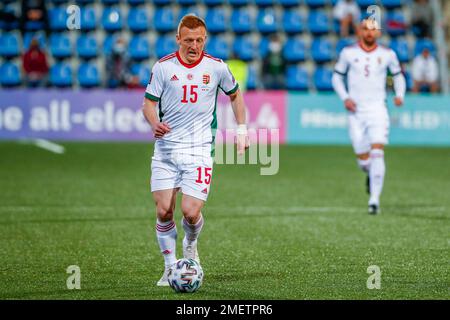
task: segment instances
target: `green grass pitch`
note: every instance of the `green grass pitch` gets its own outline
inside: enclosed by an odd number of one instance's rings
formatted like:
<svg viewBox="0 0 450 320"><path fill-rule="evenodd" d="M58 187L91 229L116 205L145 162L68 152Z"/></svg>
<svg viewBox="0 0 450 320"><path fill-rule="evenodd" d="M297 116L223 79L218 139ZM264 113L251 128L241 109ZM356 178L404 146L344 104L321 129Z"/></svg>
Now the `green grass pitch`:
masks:
<svg viewBox="0 0 450 320"><path fill-rule="evenodd" d="M64 143L66 154L57 155L28 144L0 142L0 299L448 299L450 282L449 262L450 250L450 149L436 148L388 147L386 151L387 173L382 201L382 213L378 216L368 216L364 174L358 169L350 147L306 146L282 146L280 152L280 170L276 176L261 176L258 165L216 165L213 177L212 190L204 211L205 225L199 241L199 250L205 275L203 286L195 294L177 294L167 287L162 288L155 285L162 273L163 260L156 243L154 207L149 189L149 167L153 146L143 143ZM81 290L68 290L66 267L77 264L81 270ZM367 268L372 265L379 266L381 271L381 289L367 289L368 276ZM180 224L181 213L177 207L176 218L179 234L177 251L180 256L183 231Z"/></svg>

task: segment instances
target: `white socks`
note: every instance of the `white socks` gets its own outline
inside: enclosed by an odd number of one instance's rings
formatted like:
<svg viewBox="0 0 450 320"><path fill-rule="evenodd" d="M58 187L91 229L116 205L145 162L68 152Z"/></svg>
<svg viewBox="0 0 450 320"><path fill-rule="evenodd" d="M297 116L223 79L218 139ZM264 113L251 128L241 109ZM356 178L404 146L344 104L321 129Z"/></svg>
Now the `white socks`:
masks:
<svg viewBox="0 0 450 320"><path fill-rule="evenodd" d="M176 262L176 249L177 231L175 223L173 220L165 222L160 222L162 221L157 220L156 229L157 239L162 253L164 257L165 267L168 267Z"/></svg>
<svg viewBox="0 0 450 320"><path fill-rule="evenodd" d="M370 152L370 167L369 171L370 181L370 194L369 205L376 204L374 205L379 205L380 196L382 191L384 180L385 172L384 151L380 149L372 149Z"/></svg>
<svg viewBox="0 0 450 320"><path fill-rule="evenodd" d="M201 214L199 221L195 224L189 224L187 220L183 217L182 220L183 228L185 232L185 236L183 240L183 244L186 245L191 244L196 242L199 235L202 229L204 221L202 216Z"/></svg>

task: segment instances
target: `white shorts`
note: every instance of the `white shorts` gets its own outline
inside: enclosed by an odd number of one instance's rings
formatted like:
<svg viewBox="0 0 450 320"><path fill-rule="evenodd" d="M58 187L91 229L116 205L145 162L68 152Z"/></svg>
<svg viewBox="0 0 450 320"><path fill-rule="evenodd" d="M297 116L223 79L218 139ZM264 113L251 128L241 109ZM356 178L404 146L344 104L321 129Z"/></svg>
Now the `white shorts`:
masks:
<svg viewBox="0 0 450 320"><path fill-rule="evenodd" d="M180 189L182 193L202 200L206 201L209 193L212 177L212 173L213 161L211 157L183 155L172 154L170 155L156 155L152 157L151 170L151 192L170 189Z"/></svg>
<svg viewBox="0 0 450 320"><path fill-rule="evenodd" d="M387 109L384 105L373 109L377 111L351 113L348 117L349 133L353 148L356 154L361 154L369 152L372 144L381 144L385 145L388 144L389 124L389 118Z"/></svg>

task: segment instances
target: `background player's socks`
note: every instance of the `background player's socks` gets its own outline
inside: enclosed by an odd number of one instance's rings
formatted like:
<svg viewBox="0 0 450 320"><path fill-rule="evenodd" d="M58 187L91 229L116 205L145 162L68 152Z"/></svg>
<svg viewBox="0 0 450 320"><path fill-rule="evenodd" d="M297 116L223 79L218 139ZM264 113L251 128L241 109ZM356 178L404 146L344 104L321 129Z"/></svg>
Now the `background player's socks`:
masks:
<svg viewBox="0 0 450 320"><path fill-rule="evenodd" d="M370 189L371 195L369 201L369 205L374 204L379 205L379 199L382 191L384 179L385 172L384 151L380 149L374 149L370 151L370 156L371 162L369 174L370 178Z"/></svg>
<svg viewBox="0 0 450 320"><path fill-rule="evenodd" d="M369 173L370 169L370 157L367 159L363 160L358 158L357 161L359 166L363 172L368 173Z"/></svg>
<svg viewBox="0 0 450 320"><path fill-rule="evenodd" d="M176 247L177 231L175 222L173 220L165 222L160 222L162 221L157 220L156 227L157 239L162 253L164 257L165 265L166 268L175 263L176 261Z"/></svg>
<svg viewBox="0 0 450 320"><path fill-rule="evenodd" d="M189 224L189 223L183 216L182 220L183 228L185 232L185 236L186 244L190 244L195 243L202 229L204 221L203 218L202 214L200 214L200 218L197 222L196 224Z"/></svg>

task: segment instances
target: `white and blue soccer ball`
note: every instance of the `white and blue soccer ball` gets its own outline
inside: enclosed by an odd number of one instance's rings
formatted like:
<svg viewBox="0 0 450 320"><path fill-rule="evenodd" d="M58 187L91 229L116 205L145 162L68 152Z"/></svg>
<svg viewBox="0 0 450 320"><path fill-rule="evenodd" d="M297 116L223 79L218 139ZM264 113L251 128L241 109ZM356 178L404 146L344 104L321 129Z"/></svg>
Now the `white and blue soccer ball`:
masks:
<svg viewBox="0 0 450 320"><path fill-rule="evenodd" d="M177 261L174 267L170 269L168 276L168 281L170 286L173 290L177 292L190 293L197 291L201 287L203 279L203 271L201 266L196 260L183 258L178 260Z"/></svg>

